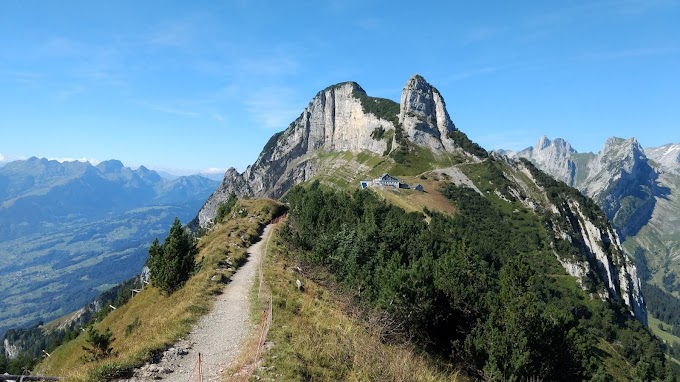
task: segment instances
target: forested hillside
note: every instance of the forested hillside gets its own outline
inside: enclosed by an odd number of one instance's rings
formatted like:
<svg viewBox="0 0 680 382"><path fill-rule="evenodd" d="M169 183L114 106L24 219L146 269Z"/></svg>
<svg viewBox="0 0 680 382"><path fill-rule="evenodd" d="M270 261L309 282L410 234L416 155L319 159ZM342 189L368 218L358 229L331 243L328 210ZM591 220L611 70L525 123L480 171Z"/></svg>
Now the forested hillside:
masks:
<svg viewBox="0 0 680 382"><path fill-rule="evenodd" d="M357 191L351 194L327 190L315 183L308 187L295 187L285 197L290 204L290 221L283 233L296 250L301 261L326 267L359 304L386 311L407 328L403 338L412 338L427 351L464 367L469 375L492 380L522 380L533 377L549 380L606 380L608 375L620 380L646 380L672 377L665 360L661 344L619 303L594 299L578 287L574 279L568 276L551 251L553 236L545 227L543 217L509 202L494 203L470 188L447 184L442 191L458 211L452 216L432 211L408 213L381 200L371 191ZM621 370L616 367L622 361L632 367Z"/></svg>

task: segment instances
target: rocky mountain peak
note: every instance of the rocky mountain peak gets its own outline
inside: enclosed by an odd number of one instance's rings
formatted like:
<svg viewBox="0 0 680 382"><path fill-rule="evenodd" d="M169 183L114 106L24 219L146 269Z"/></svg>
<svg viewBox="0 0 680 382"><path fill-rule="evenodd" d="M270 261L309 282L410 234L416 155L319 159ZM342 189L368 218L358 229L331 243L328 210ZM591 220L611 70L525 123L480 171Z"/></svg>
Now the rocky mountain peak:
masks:
<svg viewBox="0 0 680 382"><path fill-rule="evenodd" d="M155 171L153 171L144 166L140 166L137 170L134 171L139 177L147 181L156 182L158 182L162 180L161 176Z"/></svg>
<svg viewBox="0 0 680 382"><path fill-rule="evenodd" d="M571 157L578 153L574 150L569 142L561 138L550 140L547 136L543 135L538 141L535 146L527 148L513 155L514 156L527 158L544 170L563 182L573 186L576 174L576 166Z"/></svg>
<svg viewBox="0 0 680 382"><path fill-rule="evenodd" d="M592 171L612 173L608 175L617 178L617 172L622 171L629 174L640 171L644 171L651 170L647 162L647 157L638 141L634 138L625 139L616 137L610 137L605 143L598 155L597 161L591 164Z"/></svg>
<svg viewBox="0 0 680 382"><path fill-rule="evenodd" d="M680 174L680 144L668 144L658 147L644 149L648 158L654 161L659 168L663 171Z"/></svg>
<svg viewBox="0 0 680 382"><path fill-rule="evenodd" d="M556 139L551 142L545 137L541 137L535 147L531 147L519 152L517 156L527 158L544 171L578 189L598 202L614 225L621 239L638 232L651 216L655 203L652 195L657 188L656 181L658 175L650 165L644 150L635 138L627 138L609 137L598 154L587 153L578 154L567 141Z"/></svg>
<svg viewBox="0 0 680 382"><path fill-rule="evenodd" d="M455 142L450 137L450 133L454 131L455 127L449 115L443 98L437 89L432 86L421 76L416 74L408 80L402 92L400 104L399 122L409 140L419 145L429 147L436 153L441 153L455 150Z"/></svg>
<svg viewBox="0 0 680 382"><path fill-rule="evenodd" d="M487 155L486 151L469 140L466 135L456 129L448 114L444 100L440 93L421 76L415 75L407 81L402 93L400 104L388 99L368 96L362 87L355 82L345 82L330 86L317 93L302 112L300 116L283 131L275 134L265 145L257 160L240 175L235 169L228 170L221 185L209 199L199 213L195 223L204 227L213 220L219 202L227 200L232 192L240 195L279 197L292 186L315 177L319 171L317 158L325 153L343 151L356 153L365 152L383 156L388 155L400 145L413 144L426 148L437 154L457 152L474 156Z"/></svg>
<svg viewBox="0 0 680 382"><path fill-rule="evenodd" d="M118 160L113 159L111 160L107 160L100 163L95 167L100 171L104 173L116 173L120 172L123 168L124 166L122 162Z"/></svg>

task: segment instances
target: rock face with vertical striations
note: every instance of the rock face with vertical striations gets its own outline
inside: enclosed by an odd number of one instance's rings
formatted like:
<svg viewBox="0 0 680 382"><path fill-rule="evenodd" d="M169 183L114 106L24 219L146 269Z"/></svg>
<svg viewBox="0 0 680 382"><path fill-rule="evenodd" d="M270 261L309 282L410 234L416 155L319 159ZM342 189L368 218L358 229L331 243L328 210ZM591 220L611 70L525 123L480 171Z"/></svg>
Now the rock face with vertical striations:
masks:
<svg viewBox="0 0 680 382"><path fill-rule="evenodd" d="M434 152L439 154L455 150L456 146L454 142L450 137L450 133L454 131L455 127L448 114L443 98L436 88L427 83L423 77L415 74L407 83L402 92L400 106L399 122L402 126L404 133L410 141L418 145L428 147Z"/></svg>
<svg viewBox="0 0 680 382"><path fill-rule="evenodd" d="M595 200L603 209L613 224L622 240L637 233L650 219L655 205L654 194L660 192L657 182L658 174L648 162L644 151L636 139L608 138L599 154L588 153L582 154L573 149L569 143L559 138L551 141L544 136L538 141L537 145L518 152L515 156L529 159L541 169L556 178L581 191Z"/></svg>
<svg viewBox="0 0 680 382"><path fill-rule="evenodd" d="M356 153L367 152L378 155L387 155L405 141L428 149L437 154L464 152L448 134L455 129L440 93L420 76L416 75L407 81L402 93L400 104L387 99L371 97L355 82L346 82L331 86L319 92L310 102L299 117L283 131L274 135L267 143L256 161L241 174L232 168L225 175L223 182L203 206L193 224L204 227L214 219L218 204L227 200L230 193L238 195L278 197L294 185L310 179L317 175L319 170L317 161L318 155L323 153L345 151ZM398 140L398 133L403 134L403 141Z"/></svg>
<svg viewBox="0 0 680 382"><path fill-rule="evenodd" d="M622 248L631 255L636 254L636 258L645 269L639 273L651 283L661 284L662 277L654 277L654 274L666 274L680 269L680 243L677 238L680 234L680 144L670 144L659 147L643 149L636 139L609 138L597 154L575 152L566 141L557 138L552 142L543 136L536 145L509 156L527 158L542 170L593 198L604 210L618 234L616 242L620 239ZM635 284L638 272L632 267L630 285Z"/></svg>
<svg viewBox="0 0 680 382"><path fill-rule="evenodd" d="M584 290L596 291L602 300L622 300L637 319L646 324L647 320L647 312L636 267L630 259L625 255L618 237L602 210L596 206L593 200L554 180L525 158L518 160L493 153L494 158L505 163L504 177L512 182L508 190L509 195L516 195L524 203L526 207L535 211L549 211L546 215L546 226L551 230L555 240L553 249L555 255L568 274L575 277ZM571 251L557 250L563 244L572 247Z"/></svg>
<svg viewBox="0 0 680 382"><path fill-rule="evenodd" d="M546 136L542 136L535 146L523 150L516 154L508 155L511 156L523 157L529 159L536 164L544 171L556 178L563 181L571 186L575 185L574 184L576 173L576 164L571 157L577 153L568 142L560 138L551 141Z"/></svg>

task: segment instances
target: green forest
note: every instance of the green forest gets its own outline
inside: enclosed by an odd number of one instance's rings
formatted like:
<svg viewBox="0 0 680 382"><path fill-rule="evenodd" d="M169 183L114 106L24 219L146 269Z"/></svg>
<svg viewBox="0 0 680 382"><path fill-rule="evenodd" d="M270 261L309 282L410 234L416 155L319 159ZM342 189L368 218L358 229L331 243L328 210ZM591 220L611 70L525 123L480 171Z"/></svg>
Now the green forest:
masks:
<svg viewBox="0 0 680 382"><path fill-rule="evenodd" d="M522 208L511 208L491 201L469 188L449 184L442 191L459 212L452 216L430 211L408 213L382 200L373 192L362 190L350 194L323 189L318 182L306 187L296 186L285 196L290 208L289 222L282 232L301 261L326 267L360 306L385 311L404 329L399 338L412 340L443 362L465 365L467 375L488 380L518 381L533 378L560 381L588 380L601 381L611 380L613 375L622 380L676 380L670 362L666 362L662 344L618 302L605 302L591 297L577 286L575 279L567 275L553 254L554 237L547 225L548 218ZM612 347L632 367L624 371L610 365L605 347ZM556 188L554 198L562 191Z"/></svg>

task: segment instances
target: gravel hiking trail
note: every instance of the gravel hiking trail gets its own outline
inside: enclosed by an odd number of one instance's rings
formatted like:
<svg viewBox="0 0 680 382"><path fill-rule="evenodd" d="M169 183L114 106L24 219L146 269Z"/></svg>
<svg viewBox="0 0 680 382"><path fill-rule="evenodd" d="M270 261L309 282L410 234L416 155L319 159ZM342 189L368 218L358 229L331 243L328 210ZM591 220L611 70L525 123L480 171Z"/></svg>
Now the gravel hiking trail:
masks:
<svg viewBox="0 0 680 382"><path fill-rule="evenodd" d="M223 288L223 293L217 296L211 311L200 319L188 336L163 353L161 359L134 370L134 376L126 381L142 381L157 380L179 382L194 381L198 380L198 353L201 357L201 381L220 381L226 379L223 373L238 355L242 343L246 338L251 327L249 293L271 233L271 223L264 230L259 241L249 247L247 260L232 277L230 282Z"/></svg>

